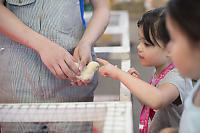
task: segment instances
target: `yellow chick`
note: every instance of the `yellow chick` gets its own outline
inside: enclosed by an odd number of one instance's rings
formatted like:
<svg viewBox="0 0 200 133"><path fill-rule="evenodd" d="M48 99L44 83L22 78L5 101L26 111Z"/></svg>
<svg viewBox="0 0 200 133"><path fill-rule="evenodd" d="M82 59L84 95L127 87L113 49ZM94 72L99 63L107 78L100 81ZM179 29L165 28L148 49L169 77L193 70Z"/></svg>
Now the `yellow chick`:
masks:
<svg viewBox="0 0 200 133"><path fill-rule="evenodd" d="M92 79L95 71L98 70L99 66L100 66L98 62L92 61L88 64L88 65L84 67L83 72L82 70L80 76L75 76L80 80L84 81L91 80ZM78 65L80 64L76 63L77 66L80 66Z"/></svg>

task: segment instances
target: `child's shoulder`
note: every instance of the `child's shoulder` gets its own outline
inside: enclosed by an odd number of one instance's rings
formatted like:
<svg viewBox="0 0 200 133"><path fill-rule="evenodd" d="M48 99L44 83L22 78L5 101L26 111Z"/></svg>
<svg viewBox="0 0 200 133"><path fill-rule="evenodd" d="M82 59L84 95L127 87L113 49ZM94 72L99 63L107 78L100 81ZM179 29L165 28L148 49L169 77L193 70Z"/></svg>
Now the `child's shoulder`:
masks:
<svg viewBox="0 0 200 133"><path fill-rule="evenodd" d="M166 75L160 83L160 85L165 83L169 83L175 85L178 90L180 94L180 96L183 102L184 100L187 96L188 96L189 92L193 89L192 80L189 78L184 77L180 75L180 74L176 68L174 68L174 69L167 73Z"/></svg>
<svg viewBox="0 0 200 133"><path fill-rule="evenodd" d="M182 79L183 81L184 77L182 77L178 71L179 70L175 68L173 69L167 73L163 79L166 80L176 80L178 78L180 81Z"/></svg>
<svg viewBox="0 0 200 133"><path fill-rule="evenodd" d="M175 68L173 69L167 73L165 77L163 79L161 83L164 82L168 82L178 86L178 85L183 89L189 89L193 88L192 84L192 80L189 78L181 76L178 70L178 69Z"/></svg>

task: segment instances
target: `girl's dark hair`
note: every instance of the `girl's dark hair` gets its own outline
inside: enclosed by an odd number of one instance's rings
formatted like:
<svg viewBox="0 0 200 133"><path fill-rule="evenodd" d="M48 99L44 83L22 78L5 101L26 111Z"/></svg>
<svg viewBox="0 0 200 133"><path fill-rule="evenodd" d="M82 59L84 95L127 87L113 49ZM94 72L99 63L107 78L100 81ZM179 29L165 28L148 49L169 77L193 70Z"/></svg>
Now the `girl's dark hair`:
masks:
<svg viewBox="0 0 200 133"><path fill-rule="evenodd" d="M170 2L168 4L168 12L170 16L179 26L185 33L192 41L199 41L200 39L200 0L170 0Z"/></svg>
<svg viewBox="0 0 200 133"><path fill-rule="evenodd" d="M157 40L161 40L164 44L164 48L166 46L170 39L168 31L167 32L165 17L166 12L166 8L156 8L158 9L151 10L145 13L142 17L137 23L138 28L139 27L142 26L143 28L143 33L146 40L147 41L154 46L156 45L160 46Z"/></svg>

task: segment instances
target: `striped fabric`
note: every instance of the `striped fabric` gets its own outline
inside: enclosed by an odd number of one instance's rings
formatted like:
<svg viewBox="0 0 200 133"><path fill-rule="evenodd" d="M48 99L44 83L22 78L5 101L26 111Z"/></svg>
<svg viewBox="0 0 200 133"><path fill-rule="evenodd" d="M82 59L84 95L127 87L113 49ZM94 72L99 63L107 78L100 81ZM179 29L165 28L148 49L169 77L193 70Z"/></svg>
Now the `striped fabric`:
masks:
<svg viewBox="0 0 200 133"><path fill-rule="evenodd" d="M97 75L96 73L92 82L86 86L82 87L74 87L70 86L70 81L68 80L57 79L47 68L42 62L38 53L31 49L14 41L12 41L5 36L0 33L0 49L3 48L0 52L0 63L1 61L0 70L0 102L56 102L83 101L93 101L93 92L97 85ZM72 54L74 49L78 43L82 36L84 31L83 21L83 17L81 17L81 12L80 10L84 8L80 6L80 0L6 0L6 6L18 17L28 26L37 32L45 36L52 41L60 45L66 49ZM92 55L95 61L95 55L93 50Z"/></svg>

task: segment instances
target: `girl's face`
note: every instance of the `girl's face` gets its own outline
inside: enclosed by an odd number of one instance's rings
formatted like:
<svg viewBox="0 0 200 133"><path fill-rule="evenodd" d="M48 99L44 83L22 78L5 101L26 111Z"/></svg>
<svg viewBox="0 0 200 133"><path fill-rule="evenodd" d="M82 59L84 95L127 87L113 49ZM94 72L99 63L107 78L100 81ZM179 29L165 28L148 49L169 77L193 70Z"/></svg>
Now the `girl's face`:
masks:
<svg viewBox="0 0 200 133"><path fill-rule="evenodd" d="M181 29L173 20L168 14L166 20L167 26L170 36L171 39L168 45L169 54L176 67L177 67L179 71L182 75L196 79L200 78L200 42L190 42L187 36ZM191 46L194 45L190 43L198 43L198 45L197 47Z"/></svg>
<svg viewBox="0 0 200 133"><path fill-rule="evenodd" d="M159 66L165 64L169 59L167 55L168 55L168 54L167 50L163 47L160 47L157 45L154 46L148 42L146 40L143 33L143 29L142 26L140 26L139 31L140 42L137 47L138 53L139 58L142 65L145 66ZM159 45L161 42L158 41Z"/></svg>

